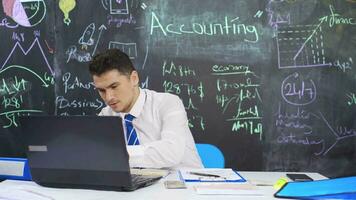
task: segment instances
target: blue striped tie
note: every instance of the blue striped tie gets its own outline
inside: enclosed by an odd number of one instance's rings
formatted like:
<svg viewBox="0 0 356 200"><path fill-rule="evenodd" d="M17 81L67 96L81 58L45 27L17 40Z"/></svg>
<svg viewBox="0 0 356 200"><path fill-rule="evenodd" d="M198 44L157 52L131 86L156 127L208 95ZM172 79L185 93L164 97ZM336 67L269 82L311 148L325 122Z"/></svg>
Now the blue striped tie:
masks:
<svg viewBox="0 0 356 200"><path fill-rule="evenodd" d="M130 114L126 114L124 118L125 120L127 143L129 145L138 145L140 144L138 139L137 134L133 126L132 121L135 117L134 116Z"/></svg>

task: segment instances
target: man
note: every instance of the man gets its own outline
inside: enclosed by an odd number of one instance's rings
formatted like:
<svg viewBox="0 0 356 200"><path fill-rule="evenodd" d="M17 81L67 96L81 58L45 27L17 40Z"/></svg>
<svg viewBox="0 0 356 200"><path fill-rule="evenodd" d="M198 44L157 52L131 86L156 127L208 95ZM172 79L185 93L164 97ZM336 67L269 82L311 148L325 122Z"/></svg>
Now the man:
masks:
<svg viewBox="0 0 356 200"><path fill-rule="evenodd" d="M191 168L201 168L202 164L197 152L193 138L188 125L187 117L184 106L181 100L175 95L167 93L160 93L139 87L139 76L128 56L119 50L115 49L111 49L94 57L89 66L90 73L93 77L94 84L100 95L107 105L99 114L107 116L121 116L124 129L131 167L176 168L186 167Z"/></svg>

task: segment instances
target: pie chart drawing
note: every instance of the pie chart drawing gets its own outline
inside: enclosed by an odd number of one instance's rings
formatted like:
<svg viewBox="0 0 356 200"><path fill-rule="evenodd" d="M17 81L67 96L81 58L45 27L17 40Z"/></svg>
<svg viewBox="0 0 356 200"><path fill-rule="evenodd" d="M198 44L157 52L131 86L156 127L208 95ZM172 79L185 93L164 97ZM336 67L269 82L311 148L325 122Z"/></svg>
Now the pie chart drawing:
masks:
<svg viewBox="0 0 356 200"><path fill-rule="evenodd" d="M20 25L26 27L32 27L42 22L46 14L46 5L44 1L45 0L2 0L3 8L6 15L10 17L16 22Z"/></svg>

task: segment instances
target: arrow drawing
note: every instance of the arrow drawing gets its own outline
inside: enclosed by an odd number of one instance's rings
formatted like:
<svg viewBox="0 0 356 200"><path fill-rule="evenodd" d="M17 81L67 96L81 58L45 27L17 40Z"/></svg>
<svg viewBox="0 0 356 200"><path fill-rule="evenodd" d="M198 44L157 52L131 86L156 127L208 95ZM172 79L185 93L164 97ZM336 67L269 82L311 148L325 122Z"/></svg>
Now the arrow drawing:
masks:
<svg viewBox="0 0 356 200"><path fill-rule="evenodd" d="M92 56L95 54L98 44L100 40L101 35L104 29L107 30L106 26L102 24L99 28L100 31L98 37L95 47L92 53Z"/></svg>

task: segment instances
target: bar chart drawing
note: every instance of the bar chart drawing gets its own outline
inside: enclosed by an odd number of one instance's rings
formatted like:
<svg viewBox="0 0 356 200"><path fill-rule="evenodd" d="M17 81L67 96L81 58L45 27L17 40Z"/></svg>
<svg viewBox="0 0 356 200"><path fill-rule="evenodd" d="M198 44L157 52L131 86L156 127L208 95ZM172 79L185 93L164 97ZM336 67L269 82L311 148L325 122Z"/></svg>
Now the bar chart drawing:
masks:
<svg viewBox="0 0 356 200"><path fill-rule="evenodd" d="M136 43L127 43L112 41L111 42L110 40L108 49L112 49L116 48L119 49L124 52L128 55L130 59L135 59L137 56L137 47Z"/></svg>
<svg viewBox="0 0 356 200"><path fill-rule="evenodd" d="M283 25L279 24L278 27L276 40L277 44L278 58L278 65L279 69L290 68L318 67L327 67L331 66L331 63L327 63L325 57L325 53L323 37L321 24L317 25Z"/></svg>

